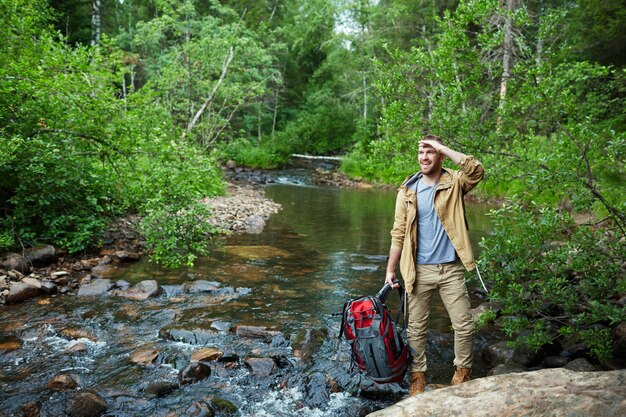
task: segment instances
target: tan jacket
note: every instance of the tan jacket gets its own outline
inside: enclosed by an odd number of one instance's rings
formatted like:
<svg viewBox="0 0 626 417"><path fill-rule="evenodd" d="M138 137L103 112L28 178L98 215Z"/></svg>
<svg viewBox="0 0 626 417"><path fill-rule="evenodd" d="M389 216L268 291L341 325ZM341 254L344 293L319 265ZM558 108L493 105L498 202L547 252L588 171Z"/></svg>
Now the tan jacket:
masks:
<svg viewBox="0 0 626 417"><path fill-rule="evenodd" d="M476 267L469 235L467 221L465 216L464 195L474 188L483 177L484 170L481 164L471 156L467 156L460 164L461 170L449 170L445 168L435 193L434 202L435 210L461 261L467 270L472 270ZM401 250L399 266L407 291L412 291L416 278L417 224L417 201L416 192L408 189L405 185L412 179L421 178L422 174L418 173L407 177L403 183L397 195L394 222L391 232L391 247Z"/></svg>

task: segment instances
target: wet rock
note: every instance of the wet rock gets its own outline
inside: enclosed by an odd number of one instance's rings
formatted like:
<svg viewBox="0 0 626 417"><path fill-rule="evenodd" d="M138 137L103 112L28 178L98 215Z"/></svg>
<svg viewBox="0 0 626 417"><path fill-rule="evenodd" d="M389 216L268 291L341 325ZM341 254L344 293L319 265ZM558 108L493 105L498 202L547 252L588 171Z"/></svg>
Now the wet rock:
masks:
<svg viewBox="0 0 626 417"><path fill-rule="evenodd" d="M183 342L194 345L205 345L215 338L215 333L208 330L198 329L192 330L163 328L159 332L159 336L164 339Z"/></svg>
<svg viewBox="0 0 626 417"><path fill-rule="evenodd" d="M39 295L40 291L37 287L21 282L11 282L9 292L5 298L5 304L15 304L20 303L28 299L33 298Z"/></svg>
<svg viewBox="0 0 626 417"><path fill-rule="evenodd" d="M286 339L284 335L282 333L273 337L270 344L271 347L287 347L291 344L290 343L289 339Z"/></svg>
<svg viewBox="0 0 626 417"><path fill-rule="evenodd" d="M214 408L221 413L228 415L235 414L238 410L236 406L231 402L222 398L216 397L211 399L211 403Z"/></svg>
<svg viewBox="0 0 626 417"><path fill-rule="evenodd" d="M128 282L124 280L120 279L120 280L115 281L114 285L116 289L117 288L122 290L126 290L130 288L131 286L132 285Z"/></svg>
<svg viewBox="0 0 626 417"><path fill-rule="evenodd" d="M305 330L301 330L297 335L293 343L293 350L294 356L303 359L304 361L308 361L312 360L314 354L317 352L328 336L328 332L327 329L307 329Z"/></svg>
<svg viewBox="0 0 626 417"><path fill-rule="evenodd" d="M93 277L104 279L108 277L112 277L117 273L116 268L117 269L114 265L110 264L99 264L91 269L90 273Z"/></svg>
<svg viewBox="0 0 626 417"><path fill-rule="evenodd" d="M48 281L45 281L41 282L41 292L48 295L51 295L56 293L58 289L57 285L55 283Z"/></svg>
<svg viewBox="0 0 626 417"><path fill-rule="evenodd" d="M29 261L23 256L19 254L15 253L7 253L0 261L0 268L4 269L8 271L14 270L18 271L23 274L28 274L31 270L31 266Z"/></svg>
<svg viewBox="0 0 626 417"><path fill-rule="evenodd" d="M248 216L245 220L245 229L247 233L254 234L259 234L264 230L265 226L265 220L260 216L255 214L255 215Z"/></svg>
<svg viewBox="0 0 626 417"><path fill-rule="evenodd" d="M186 409L183 415L185 417L215 417L215 411L207 404L203 402L194 402Z"/></svg>
<svg viewBox="0 0 626 417"><path fill-rule="evenodd" d="M42 403L39 401L32 401L30 402L22 405L21 407L23 415L23 417L38 417L41 415Z"/></svg>
<svg viewBox="0 0 626 417"><path fill-rule="evenodd" d="M210 362L218 360L221 356L225 355L223 351L213 348L203 348L192 353L191 360L193 362L203 361L204 362Z"/></svg>
<svg viewBox="0 0 626 417"><path fill-rule="evenodd" d="M26 257L31 264L35 267L39 268L48 266L53 264L58 261L58 257L56 251L54 247L50 245L41 245L27 250Z"/></svg>
<svg viewBox="0 0 626 417"><path fill-rule="evenodd" d="M134 286L127 290L122 290L117 292L116 295L125 298L136 300L144 300L152 297L156 297L162 293L162 289L159 283L155 280L147 280L140 282Z"/></svg>
<svg viewBox="0 0 626 417"><path fill-rule="evenodd" d="M211 327L221 332L227 332L231 330L232 324L231 322L221 321L216 321L211 324Z"/></svg>
<svg viewBox="0 0 626 417"><path fill-rule="evenodd" d="M192 362L185 368L179 371L178 378L181 385L192 384L204 379L208 378L211 374L211 369L209 365L203 362Z"/></svg>
<svg viewBox="0 0 626 417"><path fill-rule="evenodd" d="M584 358L577 358L568 363L564 368L572 371L581 372L590 372L597 371L597 368Z"/></svg>
<svg viewBox="0 0 626 417"><path fill-rule="evenodd" d="M140 258L140 254L136 252L124 250L120 250L122 251L117 251L112 255L120 262L134 262L139 260Z"/></svg>
<svg viewBox="0 0 626 417"><path fill-rule="evenodd" d="M493 367L511 360L513 356L515 350L508 346L508 342L504 341L501 341L494 344L488 346L483 349L482 354L482 359L486 362L489 367Z"/></svg>
<svg viewBox="0 0 626 417"><path fill-rule="evenodd" d="M132 353L130 357L131 361L137 364L145 366L153 365L158 357L160 353L157 349L149 349L147 350L139 350Z"/></svg>
<svg viewBox="0 0 626 417"><path fill-rule="evenodd" d="M544 360L542 364L544 368L557 368L564 367L569 361L570 360L566 357L562 356L549 356L544 359Z"/></svg>
<svg viewBox="0 0 626 417"><path fill-rule="evenodd" d="M269 358L264 358L248 357L243 359L245 364L254 376L261 376L265 377L271 375L276 369L276 365L273 359Z"/></svg>
<svg viewBox="0 0 626 417"><path fill-rule="evenodd" d="M150 395L157 397L163 397L168 395L172 392L179 388L179 384L178 383L166 381L160 381L149 384L143 391Z"/></svg>
<svg viewBox="0 0 626 417"><path fill-rule="evenodd" d="M221 285L220 283L214 281L198 280L196 281L190 282L183 284L184 291L188 293L208 293L213 292L219 289Z"/></svg>
<svg viewBox="0 0 626 417"><path fill-rule="evenodd" d="M559 368L507 375L501 375L476 379L463 384L424 393L401 401L383 410L370 414L370 417L408 417L447 416L481 417L486 416L524 416L531 417L567 415L593 417L618 416L626 414L626 386L623 382L626 378L626 370L606 372L579 373Z"/></svg>
<svg viewBox="0 0 626 417"><path fill-rule="evenodd" d="M73 345L67 349L66 348L65 353L72 355L83 355L88 353L88 348L86 344L81 342L78 342Z"/></svg>
<svg viewBox="0 0 626 417"><path fill-rule="evenodd" d="M240 325L236 328L235 332L237 336L244 337L257 338L261 338L265 339L269 341L275 336L281 333L278 331L272 330L266 327Z"/></svg>
<svg viewBox="0 0 626 417"><path fill-rule="evenodd" d="M72 390L78 387L79 383L77 379L74 375L66 374L58 374L53 379L48 382L47 387L50 389L60 391L68 390Z"/></svg>
<svg viewBox="0 0 626 417"><path fill-rule="evenodd" d="M327 381L325 375L320 372L314 372L309 377L306 386L306 393L305 404L310 407L315 408L323 408L330 402L330 391L327 386Z"/></svg>
<svg viewBox="0 0 626 417"><path fill-rule="evenodd" d="M61 337L71 340L84 339L91 340L89 341L97 342L98 338L94 335L86 330L73 328L67 328L60 330Z"/></svg>
<svg viewBox="0 0 626 417"><path fill-rule="evenodd" d="M81 285L78 291L77 296L99 296L106 295L113 286L112 280L107 279L95 279L87 283Z"/></svg>
<svg viewBox="0 0 626 417"><path fill-rule="evenodd" d="M0 352L6 353L15 351L16 350L21 349L23 345L22 341L16 338L11 336L12 337L4 337L0 339Z"/></svg>
<svg viewBox="0 0 626 417"><path fill-rule="evenodd" d="M92 390L79 390L68 402L66 410L67 414L71 417L94 417L101 414L107 410L107 403L98 393Z"/></svg>

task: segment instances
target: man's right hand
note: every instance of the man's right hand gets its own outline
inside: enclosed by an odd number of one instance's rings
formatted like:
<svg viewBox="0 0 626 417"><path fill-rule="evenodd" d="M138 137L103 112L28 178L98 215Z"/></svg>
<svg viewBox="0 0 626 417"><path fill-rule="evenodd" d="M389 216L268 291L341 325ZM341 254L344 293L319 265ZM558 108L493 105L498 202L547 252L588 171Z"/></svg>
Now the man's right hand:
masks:
<svg viewBox="0 0 626 417"><path fill-rule="evenodd" d="M393 289L399 288L400 284L396 278L396 276L395 272L391 272L387 271L386 276L385 283L390 285Z"/></svg>

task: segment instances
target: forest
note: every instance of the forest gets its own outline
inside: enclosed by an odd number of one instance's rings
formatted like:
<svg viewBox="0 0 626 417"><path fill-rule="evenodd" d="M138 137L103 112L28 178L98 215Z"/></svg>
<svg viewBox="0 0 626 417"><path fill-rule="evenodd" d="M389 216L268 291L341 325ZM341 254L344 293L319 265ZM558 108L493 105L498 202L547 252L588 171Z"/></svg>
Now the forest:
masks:
<svg viewBox="0 0 626 417"><path fill-rule="evenodd" d="M625 351L612 343L616 329L626 321L626 166L625 102L626 85L626 2L591 0L263 0L0 0L0 251L19 250L45 241L77 254L97 246L102 232L113 218L131 213L141 216L140 227L155 261L170 266L188 265L207 251L207 239L219 232L198 219L211 215L198 199L225 192L220 165L231 159L241 166L269 169L287 165L291 154L341 155L344 174L374 183L395 185L416 168L417 140L426 132L439 134L449 146L479 158L486 168L486 180L479 189L480 197L494 202L492 234L481 242L480 266L490 285L489 299L500 308L483 315L484 323L497 320L508 335L536 350L566 338L585 343L595 359L608 364Z"/></svg>

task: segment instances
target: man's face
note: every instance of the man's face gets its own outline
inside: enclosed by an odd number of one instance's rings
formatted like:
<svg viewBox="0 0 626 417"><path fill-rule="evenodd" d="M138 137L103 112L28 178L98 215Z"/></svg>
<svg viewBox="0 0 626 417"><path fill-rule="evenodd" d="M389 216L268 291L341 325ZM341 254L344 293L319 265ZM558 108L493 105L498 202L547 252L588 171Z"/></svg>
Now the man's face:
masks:
<svg viewBox="0 0 626 417"><path fill-rule="evenodd" d="M433 147L426 145L420 144L418 157L421 171L423 175L429 175L437 172L441 170L442 165L444 156L436 151Z"/></svg>

